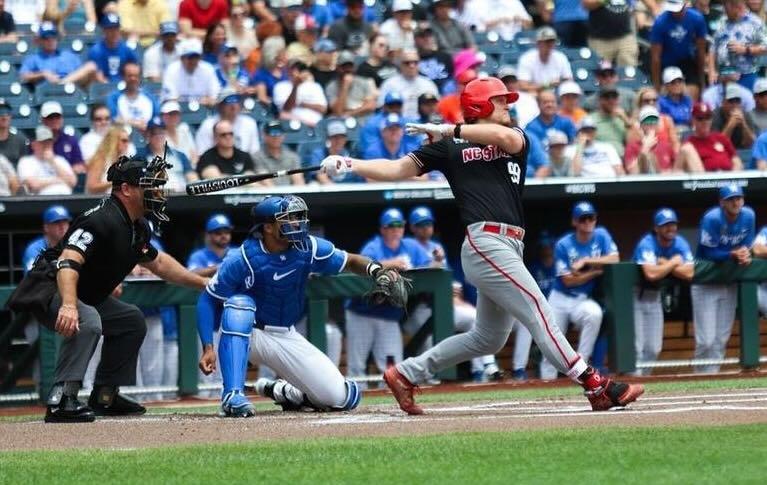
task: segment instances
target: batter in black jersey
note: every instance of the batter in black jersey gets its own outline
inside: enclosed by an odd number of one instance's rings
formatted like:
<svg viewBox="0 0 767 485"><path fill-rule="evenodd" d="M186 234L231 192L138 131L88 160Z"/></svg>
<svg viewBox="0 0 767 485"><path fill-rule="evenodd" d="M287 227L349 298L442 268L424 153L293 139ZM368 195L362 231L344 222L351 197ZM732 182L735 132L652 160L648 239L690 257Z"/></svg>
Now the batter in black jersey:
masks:
<svg viewBox="0 0 767 485"><path fill-rule="evenodd" d="M460 254L466 280L478 288L477 319L471 331L452 336L422 354L387 369L384 379L397 400L401 409L409 414L421 414L424 410L414 402L413 393L415 385L432 377L440 370L478 356L498 353L505 344L516 320L527 328L543 354L558 370L582 386L595 412L633 403L644 391L641 385L620 383L602 376L575 352L554 320L550 306L523 262L524 217L521 200L523 192L528 146L527 137L521 129L511 127L508 105L518 100L518 94L507 90L503 82L496 78L472 80L461 93L461 104L466 125L408 124L408 134L425 134L431 143L398 160L359 160L336 156L327 157L322 163L322 170L332 177L350 172L369 179L390 181L408 179L432 170L439 170L447 177L467 230Z"/></svg>
<svg viewBox="0 0 767 485"><path fill-rule="evenodd" d="M108 179L113 184L111 196L96 207L80 215L74 222L58 246L45 252L19 286L31 286L32 292L47 295L45 302L36 302L33 310L41 323L64 337L59 353L55 374L55 383L48 396L46 422L92 422L96 415L120 415L143 414L146 408L119 392L120 385L135 385L138 352L146 333L146 325L143 314L137 307L119 300L110 294L136 264L140 264L165 280L199 289L206 287L207 279L190 272L169 255L157 252L150 244L151 235L145 215L150 214L159 221L168 221L164 214L165 198L161 187L167 182L166 162L158 157L152 161L122 157L108 170ZM102 334L104 338L101 357L88 407L78 401L77 396L90 359ZM35 292L35 284L46 291Z"/></svg>

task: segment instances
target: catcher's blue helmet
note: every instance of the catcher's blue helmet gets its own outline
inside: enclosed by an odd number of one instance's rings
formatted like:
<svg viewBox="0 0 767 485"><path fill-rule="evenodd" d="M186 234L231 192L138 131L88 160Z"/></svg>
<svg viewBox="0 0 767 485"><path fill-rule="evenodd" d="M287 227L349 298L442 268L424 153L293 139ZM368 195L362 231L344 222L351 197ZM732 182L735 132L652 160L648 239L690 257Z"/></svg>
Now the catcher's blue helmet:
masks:
<svg viewBox="0 0 767 485"><path fill-rule="evenodd" d="M309 247L307 238L309 226L308 207L302 198L290 195L282 196L269 196L254 207L251 212L256 228L265 223L280 222L280 235L290 242L292 246L301 251L307 251Z"/></svg>

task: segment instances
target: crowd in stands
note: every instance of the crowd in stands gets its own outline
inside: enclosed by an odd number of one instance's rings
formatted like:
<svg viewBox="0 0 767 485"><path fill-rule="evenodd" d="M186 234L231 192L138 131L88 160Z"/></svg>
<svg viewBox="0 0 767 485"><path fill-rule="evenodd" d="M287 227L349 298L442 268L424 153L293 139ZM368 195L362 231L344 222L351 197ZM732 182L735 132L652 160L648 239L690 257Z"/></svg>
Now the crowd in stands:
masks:
<svg viewBox="0 0 767 485"><path fill-rule="evenodd" d="M119 155L158 156L167 140L174 165L170 188L176 192L195 178L306 166L331 153L347 153L365 158L398 158L425 141L404 134L406 122L462 122L459 95L466 84L479 77L496 76L522 95L510 109L513 122L526 129L530 139L528 177L590 176L766 169L767 160L767 78L762 77L767 56L764 0L439 0L155 0L0 0L0 195L98 193L106 191L105 170ZM283 184L365 182L359 178L332 179L315 175L281 180Z"/></svg>

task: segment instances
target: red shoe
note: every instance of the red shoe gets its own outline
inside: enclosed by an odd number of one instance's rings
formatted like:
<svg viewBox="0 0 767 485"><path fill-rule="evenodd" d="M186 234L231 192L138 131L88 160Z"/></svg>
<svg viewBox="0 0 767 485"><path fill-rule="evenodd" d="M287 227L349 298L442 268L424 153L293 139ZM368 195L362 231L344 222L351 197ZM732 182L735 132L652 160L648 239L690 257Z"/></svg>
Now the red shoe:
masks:
<svg viewBox="0 0 767 485"><path fill-rule="evenodd" d="M417 387L413 384L397 370L396 366L390 366L384 373L383 378L399 405L400 409L410 415L419 415L424 413L423 409L415 403L413 395Z"/></svg>
<svg viewBox="0 0 767 485"><path fill-rule="evenodd" d="M628 384L619 382L615 382L607 378L604 385L592 390L588 390L584 393L588 398L592 406L592 411L605 411L617 406L623 407L633 402L643 394L644 390L643 386L639 384Z"/></svg>

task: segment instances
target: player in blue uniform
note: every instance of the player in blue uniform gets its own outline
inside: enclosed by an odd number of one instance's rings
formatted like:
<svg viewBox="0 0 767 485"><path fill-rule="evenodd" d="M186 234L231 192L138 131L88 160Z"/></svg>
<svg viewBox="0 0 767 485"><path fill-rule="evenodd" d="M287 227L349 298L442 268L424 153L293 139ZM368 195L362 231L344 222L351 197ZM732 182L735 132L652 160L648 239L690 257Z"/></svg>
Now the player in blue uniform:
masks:
<svg viewBox="0 0 767 485"><path fill-rule="evenodd" d="M572 224L575 229L557 241L554 252L556 271L556 278L551 292L548 298L557 324L564 335L570 322L580 329L578 352L587 362L592 353L602 322L603 312L599 304L591 298L596 282L596 278L602 275L604 265L619 262L619 255L617 247L608 231L602 227L597 227L597 212L591 203L583 201L575 204L572 210ZM541 363L541 379L556 379L557 371L545 358Z"/></svg>
<svg viewBox="0 0 767 485"><path fill-rule="evenodd" d="M191 253L187 262L187 268L192 271L203 276L212 276L217 270L230 248L233 226L232 222L227 215L218 213L210 216L206 222L205 231L205 247L196 250Z"/></svg>
<svg viewBox="0 0 767 485"><path fill-rule="evenodd" d="M634 313L636 363L648 363L656 360L662 348L664 319L660 292L655 283L666 277L673 277L688 281L692 279L694 271L694 258L688 242L678 234L678 219L676 214L671 208L662 208L657 210L654 216L654 231L643 236L636 247L633 256L633 262L640 265L644 281L635 288L633 301ZM650 369L638 369L636 375L650 375Z"/></svg>
<svg viewBox="0 0 767 485"><path fill-rule="evenodd" d="M753 256L761 258L767 258L767 226L764 226L757 235L752 248ZM767 282L762 282L758 288L758 302L760 311L763 315L767 315Z"/></svg>
<svg viewBox="0 0 767 485"><path fill-rule="evenodd" d="M221 409L224 416L252 416L255 410L243 393L248 357L273 369L282 378L275 381L259 379L256 387L259 394L273 399L285 409L310 408L328 410L352 410L360 403L361 393L356 383L345 379L329 359L295 330L294 326L304 313L306 280L310 273L335 274L345 271L374 276L382 269L381 265L365 257L336 249L332 243L324 239L308 235L308 209L302 198L289 195L267 197L252 210L255 227L239 249L229 253L197 302L198 328L204 349L199 368L208 374L216 368L216 353L213 346L214 323L220 321L221 337L218 352L224 386Z"/></svg>
<svg viewBox="0 0 767 485"><path fill-rule="evenodd" d="M719 262L733 260L742 265L751 264L751 249L755 236L755 215L753 210L744 204L744 196L742 188L735 183L721 187L719 193L719 206L710 209L704 214L700 224L700 237L696 255L697 259ZM735 315L737 300L737 284L693 284L691 289L696 345L694 355L696 359L708 359L719 360L724 357L726 345L729 339ZM707 373L718 372L720 364L707 364L695 367L697 371Z"/></svg>
<svg viewBox="0 0 767 485"><path fill-rule="evenodd" d="M25 248L22 258L22 263L25 273L32 269L35 260L41 252L56 245L66 233L72 218L68 210L63 205L51 205L43 212L43 235L30 242Z"/></svg>

